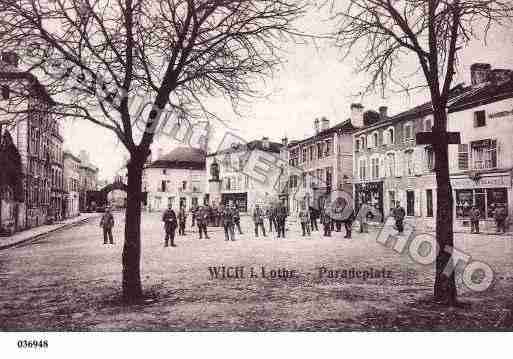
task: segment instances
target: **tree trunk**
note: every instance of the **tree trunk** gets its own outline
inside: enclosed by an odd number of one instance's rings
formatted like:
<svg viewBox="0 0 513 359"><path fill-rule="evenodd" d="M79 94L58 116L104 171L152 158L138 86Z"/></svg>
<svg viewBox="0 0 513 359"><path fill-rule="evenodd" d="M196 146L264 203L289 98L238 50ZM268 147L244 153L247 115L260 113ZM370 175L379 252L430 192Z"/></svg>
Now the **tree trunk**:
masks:
<svg viewBox="0 0 513 359"><path fill-rule="evenodd" d="M455 282L454 263L451 257L451 250L454 244L453 227L453 201L452 188L450 183L448 149L448 144L434 144L436 167L437 197L436 228L436 239L439 249L436 260L436 272L434 288L434 295L435 301L445 305L451 306L456 304L457 291ZM446 123L446 115L444 110L435 117L439 117L442 123ZM446 133L446 129L442 128L441 131Z"/></svg>
<svg viewBox="0 0 513 359"><path fill-rule="evenodd" d="M139 302L142 298L142 288L140 274L141 242L141 234L140 230L141 218L142 178L143 167L144 161L137 161L132 158L127 166L128 172L127 205L126 209L125 240L122 257L123 270L122 277L122 290L123 300L127 303L134 303Z"/></svg>

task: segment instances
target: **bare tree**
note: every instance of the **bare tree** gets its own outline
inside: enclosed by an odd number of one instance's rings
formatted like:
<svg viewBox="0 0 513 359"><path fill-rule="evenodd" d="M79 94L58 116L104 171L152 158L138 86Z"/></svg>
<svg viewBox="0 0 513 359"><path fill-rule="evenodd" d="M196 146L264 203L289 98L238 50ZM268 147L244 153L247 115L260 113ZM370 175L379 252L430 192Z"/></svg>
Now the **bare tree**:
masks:
<svg viewBox="0 0 513 359"><path fill-rule="evenodd" d="M57 103L51 110L52 116L71 117L85 119L113 132L130 153L128 168L128 190L124 247L122 256L123 270L122 293L126 302L138 302L143 296L140 274L141 236L140 229L143 167L159 124L170 116L186 118L214 115L203 105L208 97L223 96L229 99L235 110L240 100L256 95L254 88L255 81L270 75L273 69L281 60L279 49L280 41L293 39L297 35L293 22L307 10L304 3L290 0L29 0L1 0L0 9L3 18L0 24L1 47L3 51L24 48L32 51L25 55L30 61L27 69L39 75L44 74L43 82ZM137 95L149 98L151 111L145 112L143 131L139 133L134 124L137 119L130 107ZM15 112L11 109L4 109L12 114L23 115L24 111Z"/></svg>
<svg viewBox="0 0 513 359"><path fill-rule="evenodd" d="M491 26L502 25L510 19L513 12L510 1L480 0L347 0L341 8L340 3L328 2L338 26L334 33L337 45L346 52L346 56L360 51L362 55L357 71L369 73L371 80L365 90L384 90L399 86L404 90L412 89L404 80L406 75L401 69L402 64L413 59L425 80L419 87L427 87L431 97L434 119L433 132L442 140L434 145L438 205L436 215L436 238L439 249L436 260L436 275L434 289L435 301L454 306L457 302L457 293L454 274L454 265L450 253L444 249L453 247L453 198L449 175L448 154L448 142L443 140L447 137L447 108L454 76L458 63L458 50L467 45L471 41L477 39L485 40ZM450 275L444 275L445 267L450 269Z"/></svg>

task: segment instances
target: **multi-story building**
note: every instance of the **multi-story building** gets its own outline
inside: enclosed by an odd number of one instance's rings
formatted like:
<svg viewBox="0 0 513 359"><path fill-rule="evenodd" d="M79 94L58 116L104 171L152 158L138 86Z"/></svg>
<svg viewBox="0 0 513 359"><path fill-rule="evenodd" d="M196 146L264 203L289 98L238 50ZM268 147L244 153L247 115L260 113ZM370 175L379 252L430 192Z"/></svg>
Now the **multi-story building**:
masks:
<svg viewBox="0 0 513 359"><path fill-rule="evenodd" d="M183 205L187 210L194 206L202 204L205 200L205 196L206 192L205 183L206 174L205 169L205 161L206 154L203 150L189 147L179 147L164 155L159 151L155 161L149 161L145 167L143 173L143 191L147 193L146 204L147 211L161 211L166 209L170 203L176 209Z"/></svg>
<svg viewBox="0 0 513 359"><path fill-rule="evenodd" d="M469 211L474 204L480 209L484 223L485 230L494 228L493 213L498 205L506 205L509 213L513 213L512 188L513 148L513 73L508 70L492 70L489 64L474 64L471 68L471 86L457 85L451 91L448 107L448 131L461 133L461 145L449 145L450 177L454 200L455 230L467 230L469 226ZM381 120L356 132L354 136L354 187L356 208L365 199L387 216L397 200L406 210L407 220L427 229L434 229L437 203L434 154L431 145L416 145L415 137L417 132L430 132L433 125L432 103L426 103L386 119Z"/></svg>
<svg viewBox="0 0 513 359"><path fill-rule="evenodd" d="M300 204L304 203L308 206L324 206L320 201L327 199L331 200L337 190L352 194L352 158L353 154L352 147L352 133L358 128L363 126L363 106L359 104L351 104L351 118L330 127L330 121L324 117L314 120L314 135L305 139L287 144L282 151L287 153L281 156L288 162L287 172L284 178L287 182L282 188L282 198L286 198L290 211L295 212L300 209Z"/></svg>
<svg viewBox="0 0 513 359"><path fill-rule="evenodd" d="M81 162L79 158L75 156L70 152L64 151L63 155L65 199L64 202L64 218L69 218L77 216L80 214L79 205L80 179L80 166Z"/></svg>
<svg viewBox="0 0 513 359"><path fill-rule="evenodd" d="M24 202L19 204L17 211L17 219L16 230L34 227L55 219L59 219L62 212L62 144L63 140L60 134L59 123L50 112L55 103L45 88L33 74L18 70L18 59L16 53L2 53L1 60L0 84L2 91L2 107L10 113L1 113L2 121L10 130L12 136L21 158L23 177Z"/></svg>
<svg viewBox="0 0 513 359"><path fill-rule="evenodd" d="M282 144L270 141L266 136L261 140L255 140L247 143L233 142L226 146L221 145L218 151L208 154L206 160L210 173L208 195L208 202L212 205L228 204L230 201L236 205L241 212L251 212L256 204L265 206L272 202L278 201L280 192L279 185L280 169L282 165L280 159L280 152Z"/></svg>
<svg viewBox="0 0 513 359"><path fill-rule="evenodd" d="M88 197L88 192L92 191L96 191L98 188L98 175L99 169L95 165L91 163L88 152L84 150L81 150L79 155L80 163L79 167L80 173L79 196L79 208L82 213L89 210L93 210L97 203L92 203Z"/></svg>

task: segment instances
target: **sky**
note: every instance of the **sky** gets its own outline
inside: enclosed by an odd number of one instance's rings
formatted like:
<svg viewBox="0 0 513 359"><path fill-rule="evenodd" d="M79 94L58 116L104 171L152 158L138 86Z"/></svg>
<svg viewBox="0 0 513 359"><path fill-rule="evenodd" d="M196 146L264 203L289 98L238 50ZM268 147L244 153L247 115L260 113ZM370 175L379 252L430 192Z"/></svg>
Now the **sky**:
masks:
<svg viewBox="0 0 513 359"><path fill-rule="evenodd" d="M343 60L341 52L328 42L319 40L315 43L302 44L284 43L284 61L273 77L258 85L258 89L266 96L243 106L241 110L242 116L235 115L227 101L223 99L214 99L208 103L219 116L230 125L235 134L248 142L266 136L273 141L280 142L282 137L286 137L290 140L311 136L314 132L313 123L315 118L326 117L332 126L349 118L350 112L350 104L356 102L361 103L367 109L377 110L379 106L387 106L389 116L398 113L428 100L426 92L408 95L389 92L382 98L378 95L358 95L369 79L365 74L356 74L354 70L358 54ZM112 132L98 127L91 123L77 120L63 123L63 131L66 148L77 154L82 149L88 150L92 162L100 168L99 178L111 180L122 165L128 153ZM470 82L470 64L478 62L490 63L493 68L506 68L513 69L513 31L500 30L491 34L486 44L482 42L474 42L459 52L460 60L460 67L453 84ZM323 14L312 12L302 20L300 27L312 33L321 33L328 31ZM153 146L166 153L181 144L162 138ZM227 130L225 126L217 122L212 124L215 128L215 136L212 142L213 148ZM416 67L416 63L405 63L399 71L410 71Z"/></svg>

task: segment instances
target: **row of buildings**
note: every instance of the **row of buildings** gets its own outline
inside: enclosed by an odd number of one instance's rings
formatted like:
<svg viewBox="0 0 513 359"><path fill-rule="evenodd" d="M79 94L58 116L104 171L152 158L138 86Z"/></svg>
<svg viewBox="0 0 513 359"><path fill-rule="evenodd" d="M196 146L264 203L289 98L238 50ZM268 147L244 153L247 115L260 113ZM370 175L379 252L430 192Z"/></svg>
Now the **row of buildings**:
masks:
<svg viewBox="0 0 513 359"><path fill-rule="evenodd" d="M200 150L182 147L149 161L145 172L144 189L148 194L146 206L148 210L162 210L170 203L176 206L183 205L189 208L197 204L222 204L232 200L243 212L250 212L255 205L281 201L294 213L299 209L301 203L318 206L336 190L351 194L356 209L365 200L386 218L398 201L405 208L408 222L427 229L434 229L437 204L434 155L431 145L416 145L416 133L432 131L433 115L432 104L428 102L392 116L384 105L376 110L365 110L362 104L350 104L350 117L334 124L325 118L314 119L312 136L299 140L290 141L285 137L279 142L270 141L267 137L249 142L227 137L217 152L207 153ZM469 229L469 209L474 205L480 209L485 226L494 227L493 215L496 207L505 205L509 213L513 213L513 71L493 68L488 64L474 64L471 68L470 85L458 84L451 91L448 107L448 132L460 132L461 144L450 145L450 176L453 189L455 228L459 230Z"/></svg>
<svg viewBox="0 0 513 359"><path fill-rule="evenodd" d="M78 215L83 194L92 189L96 189L98 169L90 163L86 151L77 156L63 150L64 142L59 121L50 113L55 103L45 88L33 74L18 70L18 59L15 53L2 53L0 60L0 73L1 103L0 124L2 173L0 187L0 232L7 234Z"/></svg>

